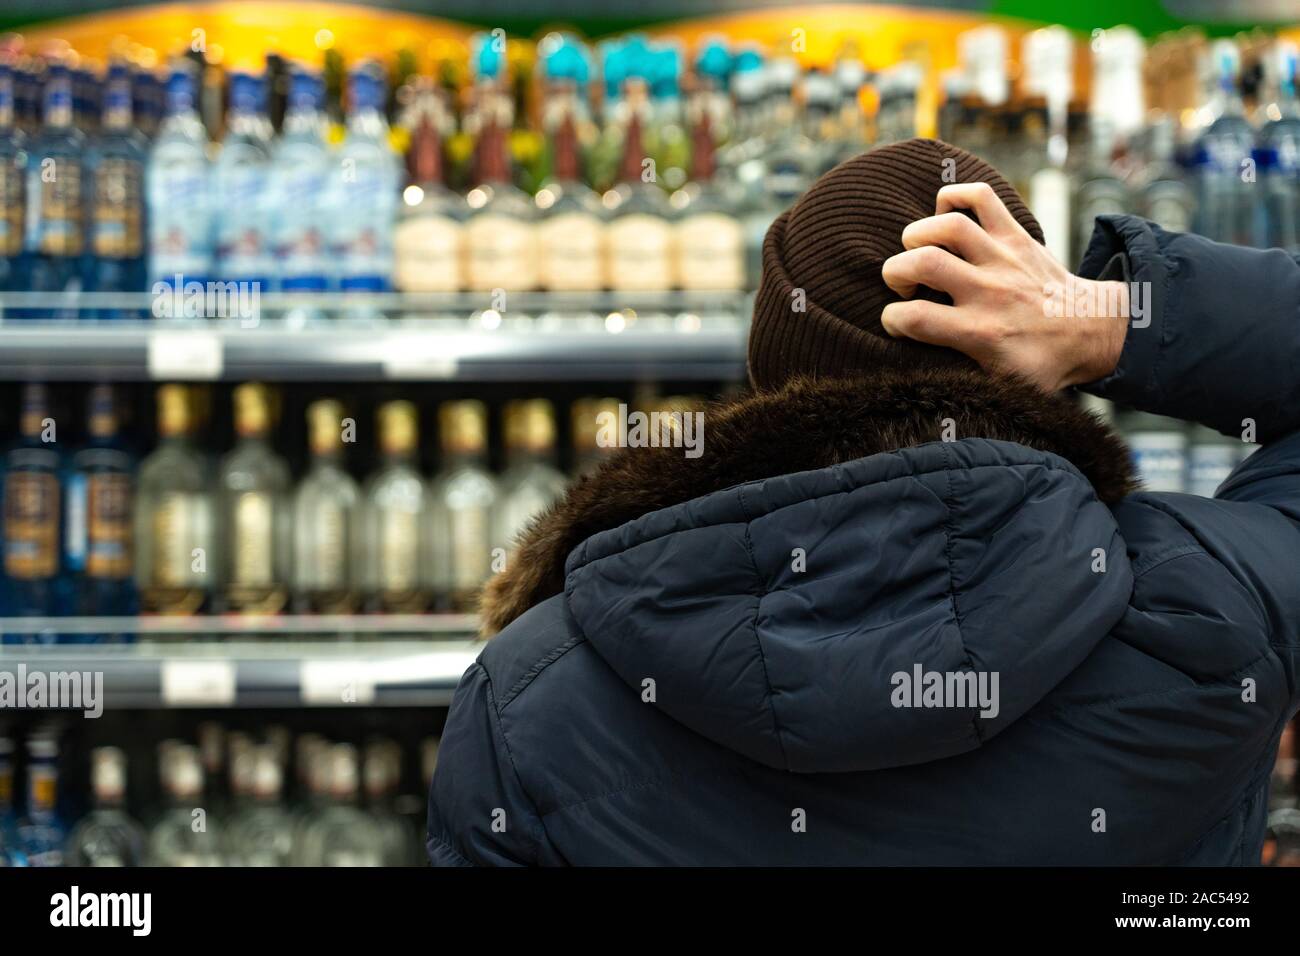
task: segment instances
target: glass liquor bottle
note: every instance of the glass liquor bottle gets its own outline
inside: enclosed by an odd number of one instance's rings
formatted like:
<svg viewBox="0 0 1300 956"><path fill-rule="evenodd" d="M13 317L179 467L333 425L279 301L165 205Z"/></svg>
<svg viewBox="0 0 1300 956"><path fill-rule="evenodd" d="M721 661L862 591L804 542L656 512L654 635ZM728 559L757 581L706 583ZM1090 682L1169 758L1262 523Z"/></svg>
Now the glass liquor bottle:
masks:
<svg viewBox="0 0 1300 956"><path fill-rule="evenodd" d="M553 152L552 177L539 191L535 200L543 215L538 230L538 247L540 259L540 283L543 288L560 291L597 291L605 286L605 211L598 196L586 186L582 178L577 120L577 96L570 86L561 87L556 124L550 138Z"/></svg>
<svg viewBox="0 0 1300 956"><path fill-rule="evenodd" d="M70 70L65 65L56 63L49 67L45 82L43 105L43 128L29 146L27 193L27 249L30 256L30 289L39 292L77 291L82 288L83 268L82 256L85 250L85 183L83 172L85 136L73 123ZM75 311L37 310L36 317L76 317Z"/></svg>
<svg viewBox="0 0 1300 956"><path fill-rule="evenodd" d="M269 225L266 206L270 153L264 137L264 119L261 114L261 81L249 73L233 72L229 79L230 98L226 132L213 171L215 201L219 204L220 213L214 219L218 276L223 281L245 283L251 288L268 289L271 270Z"/></svg>
<svg viewBox="0 0 1300 956"><path fill-rule="evenodd" d="M404 400L383 404L378 410L379 442L382 461L380 469L367 480L364 493L362 549L365 589L375 610L391 613L419 613L427 608L428 552L423 542L428 492L416 464L417 414L414 405Z"/></svg>
<svg viewBox="0 0 1300 956"><path fill-rule="evenodd" d="M341 614L357 610L356 554L359 543L359 509L360 495L357 484L343 466L344 427L341 404L332 400L319 400L307 408L308 431L311 459L307 472L298 486L294 502L294 603L299 612Z"/></svg>
<svg viewBox="0 0 1300 956"><path fill-rule="evenodd" d="M1137 201L1139 214L1169 231L1188 232L1192 230L1195 216L1196 198L1194 191L1175 159L1177 124L1173 117L1164 117L1151 124L1147 131L1147 147L1149 159Z"/></svg>
<svg viewBox="0 0 1300 956"><path fill-rule="evenodd" d="M15 812L14 787L14 746L12 738L0 734L0 868L12 866L26 866L26 859L20 848L17 833L17 817Z"/></svg>
<svg viewBox="0 0 1300 956"><path fill-rule="evenodd" d="M709 113L701 111L693 127L692 136L690 182L672 196L671 202L678 215L674 228L675 271L679 288L692 290L738 291L744 288L746 274L745 241L743 229L730 203L715 182L714 144Z"/></svg>
<svg viewBox="0 0 1300 956"><path fill-rule="evenodd" d="M570 409L571 433L573 452L573 477L579 478L592 472L618 448L614 443L602 444L602 423L617 421L620 413L618 398L583 398L575 401Z"/></svg>
<svg viewBox="0 0 1300 956"><path fill-rule="evenodd" d="M68 841L68 864L74 866L140 866L143 861L146 836L142 826L125 812L126 782L126 756L118 747L97 747L91 753L91 780L94 808L74 826Z"/></svg>
<svg viewBox="0 0 1300 956"><path fill-rule="evenodd" d="M383 865L396 867L416 865L418 853L414 852L419 842L408 818L399 813L395 806L396 791L401 779L401 749L391 741L371 741L365 748L362 774L365 797L365 810L381 834L381 842Z"/></svg>
<svg viewBox="0 0 1300 956"><path fill-rule="evenodd" d="M20 438L4 457L4 582L7 592L4 604L9 614L19 616L50 616L59 612L64 595L60 555L62 506L61 481L62 457L58 448L55 420L51 417L47 390L44 385L26 384L21 393Z"/></svg>
<svg viewBox="0 0 1300 956"><path fill-rule="evenodd" d="M536 208L530 197L512 184L507 135L511 125L511 108L509 98L489 91L480 109L481 126L477 146L477 185L466 194L470 212L465 228L466 280L469 289L484 291L503 289L510 291L527 291L538 287Z"/></svg>
<svg viewBox="0 0 1300 956"><path fill-rule="evenodd" d="M59 749L56 739L39 735L28 739L27 792L26 815L19 820L16 829L19 847L30 867L57 867L63 865L66 834L64 826L58 814L58 765Z"/></svg>
<svg viewBox="0 0 1300 956"><path fill-rule="evenodd" d="M661 292L672 289L674 281L672 208L658 182L657 173L644 145L643 134L649 111L642 82L633 78L626 84L625 97L627 115L618 184L603 197L604 205L613 211L606 232L608 284L612 290Z"/></svg>
<svg viewBox="0 0 1300 956"><path fill-rule="evenodd" d="M165 809L149 831L147 840L146 859L151 866L220 866L224 864L222 849L222 828L219 821L201 806L203 799L203 773L196 748L183 744L175 744L164 751L160 771L165 797Z"/></svg>
<svg viewBox="0 0 1300 956"><path fill-rule="evenodd" d="M292 74L281 135L273 145L271 173L272 245L274 249L277 289L288 293L320 294L327 290L330 265L326 246L327 218L323 199L332 168L325 137L326 124L322 111L323 86L319 74L296 67ZM304 310L295 316L300 319L319 318L315 310Z"/></svg>
<svg viewBox="0 0 1300 956"><path fill-rule="evenodd" d="M236 446L221 461L218 483L218 529L224 537L219 548L224 608L239 613L272 614L281 612L287 604L291 550L290 474L285 460L275 453L270 442L271 418L270 397L266 387L258 383L244 383L234 391Z"/></svg>
<svg viewBox="0 0 1300 956"><path fill-rule="evenodd" d="M1296 88L1297 50L1294 44L1277 41L1264 62L1268 94L1263 114L1265 119L1258 132L1256 151L1258 175L1263 187L1263 217L1260 240L1262 246L1283 249L1293 254L1300 253L1300 99Z"/></svg>
<svg viewBox="0 0 1300 956"><path fill-rule="evenodd" d="M389 128L383 112L385 83L381 66L368 62L352 70L348 85L350 101L345 138L338 152L332 186L333 200L330 212L333 222L332 247L338 273L339 289L348 292L385 292L391 287L393 267L393 235L399 187L399 163L389 143Z"/></svg>
<svg viewBox="0 0 1300 956"><path fill-rule="evenodd" d="M26 136L17 124L15 92L15 71L9 63L0 61L0 291L19 291L27 288L26 258L24 254L26 201L25 197L27 168Z"/></svg>
<svg viewBox="0 0 1300 956"><path fill-rule="evenodd" d="M356 749L348 744L337 744L323 750L320 757L326 764L326 778L328 782L328 802L303 821L301 841L295 850L296 865L340 867L382 866L384 862L382 850L383 836L373 820L358 807L358 773Z"/></svg>
<svg viewBox="0 0 1300 956"><path fill-rule="evenodd" d="M67 486L65 516L66 563L72 577L75 613L87 616L129 615L135 612L132 551L132 516L134 461L121 441L115 391L111 385L98 385L91 388L87 401L89 439L86 446L73 455Z"/></svg>
<svg viewBox="0 0 1300 956"><path fill-rule="evenodd" d="M1194 146L1194 163L1198 197L1196 227L1197 233L1220 242L1249 245L1254 241L1254 184L1242 178L1252 158L1254 132L1245 117L1238 85L1240 73L1240 55L1236 44L1228 39L1214 42L1203 68L1206 91L1203 114L1209 119Z"/></svg>
<svg viewBox="0 0 1300 956"><path fill-rule="evenodd" d="M562 495L567 486L567 479L555 466L555 419L553 407L545 398L510 402L505 408L504 425L507 468L500 478L501 502L495 513L493 539L497 546L508 550L512 548L519 533L536 517Z"/></svg>
<svg viewBox="0 0 1300 956"><path fill-rule="evenodd" d="M439 605L455 611L473 610L477 591L491 570L492 548L499 545L493 536L492 520L498 497L497 484L487 470L487 412L483 403L476 401L445 402L438 411L443 466L432 485L429 538L432 552L432 582Z"/></svg>
<svg viewBox="0 0 1300 956"><path fill-rule="evenodd" d="M195 614L203 607L209 591L209 564L216 559L212 552L213 532L211 470L206 456L194 448L191 442L194 417L186 387L172 384L160 386L157 394L158 416L158 446L140 465L135 508L135 577L142 610L148 613Z"/></svg>
<svg viewBox="0 0 1300 956"><path fill-rule="evenodd" d="M229 865L281 867L290 865L293 857L293 820L282 804L282 772L273 752L266 746L251 747L235 757L234 775L240 780L240 789L247 792L241 806L230 819L225 829L226 857Z"/></svg>
<svg viewBox="0 0 1300 956"><path fill-rule="evenodd" d="M462 287L462 247L464 224L468 210L465 200L445 186L443 147L444 130L450 128L451 120L440 96L431 90L421 92L412 105L408 125L414 127L409 154L410 182L404 191L394 238L395 258L395 283L399 289L409 292L456 292Z"/></svg>
<svg viewBox="0 0 1300 956"><path fill-rule="evenodd" d="M190 282L203 284L213 278L212 216L215 208L210 201L210 169L207 155L208 135L196 108L196 78L193 63L184 57L176 62L167 81L165 93L165 115L150 153L146 182L149 247L149 278L152 289L179 292ZM166 301L154 311L157 318L179 319L186 316Z"/></svg>
<svg viewBox="0 0 1300 956"><path fill-rule="evenodd" d="M100 292L143 292L145 285L144 186L145 140L133 124L129 66L120 62L110 66L105 87L101 131L96 138L90 161L90 256L89 289ZM118 309L99 312L100 317L112 319L136 317L132 311Z"/></svg>

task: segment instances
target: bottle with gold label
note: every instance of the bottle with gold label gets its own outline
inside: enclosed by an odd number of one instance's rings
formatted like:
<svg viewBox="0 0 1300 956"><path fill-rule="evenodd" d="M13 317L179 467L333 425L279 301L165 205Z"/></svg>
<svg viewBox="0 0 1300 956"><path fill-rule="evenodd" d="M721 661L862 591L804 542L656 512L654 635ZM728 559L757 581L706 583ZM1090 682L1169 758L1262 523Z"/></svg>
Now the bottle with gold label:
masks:
<svg viewBox="0 0 1300 956"><path fill-rule="evenodd" d="M13 66L7 62L0 62L0 290L22 290L27 283L24 253L25 180L27 159L25 136L16 121L15 78Z"/></svg>
<svg viewBox="0 0 1300 956"><path fill-rule="evenodd" d="M357 484L343 467L344 442L353 440L355 425L350 418L345 420L340 402L326 399L314 402L306 409L311 462L295 494L293 514L294 537L293 574L295 610L308 613L352 613L357 609L356 556L359 533L359 492Z"/></svg>
<svg viewBox="0 0 1300 956"><path fill-rule="evenodd" d="M90 156L88 238L90 257L89 290L101 292L136 292L145 288L143 179L146 149L142 134L135 128L132 117L132 101L129 69L125 62L116 62L109 67L104 93L102 123ZM127 310L105 310L99 317L110 319L132 317Z"/></svg>
<svg viewBox="0 0 1300 956"><path fill-rule="evenodd" d="M478 589L491 571L492 551L496 545L492 538L492 515L497 502L497 485L487 468L487 412L483 402L471 401L445 402L438 411L443 468L433 482L429 535L433 552L432 582L440 606L454 611L468 611L474 608Z"/></svg>
<svg viewBox="0 0 1300 956"><path fill-rule="evenodd" d="M714 182L715 162L715 147L709 112L700 109L693 124L690 183L672 195L671 203L679 215L674 227L674 247L676 284L683 289L700 290L738 291L744 288L746 277L745 244L743 229L732 208Z"/></svg>
<svg viewBox="0 0 1300 956"><path fill-rule="evenodd" d="M596 291L605 287L605 211L598 196L582 182L577 123L577 96L571 85L559 86L559 96L553 107L556 117L551 137L553 156L553 176L536 195L535 202L544 215L538 229L540 265L539 277L542 288L560 291Z"/></svg>
<svg viewBox="0 0 1300 956"><path fill-rule="evenodd" d="M466 196L470 214L465 229L466 280L469 289L487 291L500 288L511 291L529 291L538 286L536 218L536 207L529 196L512 184L508 138L512 118L509 97L488 93L477 111L481 127L477 144L477 184Z"/></svg>
<svg viewBox="0 0 1300 956"><path fill-rule="evenodd" d="M141 464L138 476L134 526L135 579L142 611L146 613L191 614L201 611L211 590L216 568L213 547L213 521L211 473L207 457L192 445L196 417L191 394L185 386L170 384L158 388L158 446Z"/></svg>
<svg viewBox="0 0 1300 956"><path fill-rule="evenodd" d="M618 448L617 443L608 440L609 436L617 434L617 423L620 413L620 401L616 398L601 398L589 397L576 400L570 410L572 444L574 460L573 472L575 477L588 474L594 470Z"/></svg>
<svg viewBox="0 0 1300 956"><path fill-rule="evenodd" d="M391 401L379 407L378 414L379 448L382 461L380 469L367 480L362 508L362 582L370 604L375 610L388 613L421 613L428 607L428 552L423 538L428 492L416 462L418 422L415 406L407 401Z"/></svg>
<svg viewBox="0 0 1300 956"><path fill-rule="evenodd" d="M287 464L271 447L271 396L266 386L259 383L244 383L234 390L235 448L222 459L218 481L218 517L221 602L224 609L238 613L273 614L285 610L289 591L291 553L290 473Z"/></svg>
<svg viewBox="0 0 1300 956"><path fill-rule="evenodd" d="M57 424L50 411L48 392L44 385L26 384L22 390L19 439L4 457L3 526L4 530L5 614L16 616L49 616L60 612L66 592L60 552L61 501L60 474L63 459L57 442Z"/></svg>
<svg viewBox="0 0 1300 956"><path fill-rule="evenodd" d="M431 90L424 90L410 107L406 123L413 129L408 161L411 183L404 189L395 236L395 283L401 290L409 292L456 292L462 285L462 241L463 223L468 210L465 200L445 186L443 154L443 136L453 123L442 97Z"/></svg>
<svg viewBox="0 0 1300 956"><path fill-rule="evenodd" d="M507 467L500 479L502 499L495 513L494 546L511 550L520 532L563 493L567 485L567 479L555 466L556 445L555 441L556 427L553 406L545 398L510 402L504 411L504 433Z"/></svg>
<svg viewBox="0 0 1300 956"><path fill-rule="evenodd" d="M64 530L65 562L73 581L75 614L89 616L124 615L135 613L132 552L132 516L134 461L121 442L115 391L111 385L98 385L91 388L88 399L88 442L73 457L66 485Z"/></svg>
<svg viewBox="0 0 1300 956"><path fill-rule="evenodd" d="M625 94L626 120L618 185L603 196L604 203L613 213L606 231L608 286L615 291L666 291L673 287L674 234L672 221L673 211L663 190L658 184L658 171L645 146L644 134L650 111L644 82L635 79L628 82Z"/></svg>

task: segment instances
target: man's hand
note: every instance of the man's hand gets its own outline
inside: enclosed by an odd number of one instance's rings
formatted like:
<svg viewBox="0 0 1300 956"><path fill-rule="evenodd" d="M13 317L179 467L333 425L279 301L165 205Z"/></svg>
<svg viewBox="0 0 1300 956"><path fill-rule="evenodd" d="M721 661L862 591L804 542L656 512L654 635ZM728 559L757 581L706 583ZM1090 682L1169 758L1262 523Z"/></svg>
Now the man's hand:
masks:
<svg viewBox="0 0 1300 956"><path fill-rule="evenodd" d="M888 333L960 350L991 371L1019 374L1048 392L1096 380L1114 371L1123 346L1129 319L1127 287L1122 283L1105 283L1074 277L1020 226L988 184L949 184L938 192L936 216L911 223L902 234L905 251L885 261L881 275L889 288L910 300L919 284L947 293L954 302L951 306L920 300L891 303L884 308L881 321ZM980 222L960 213L957 209L973 210ZM1070 307L1058 308L1068 295Z"/></svg>

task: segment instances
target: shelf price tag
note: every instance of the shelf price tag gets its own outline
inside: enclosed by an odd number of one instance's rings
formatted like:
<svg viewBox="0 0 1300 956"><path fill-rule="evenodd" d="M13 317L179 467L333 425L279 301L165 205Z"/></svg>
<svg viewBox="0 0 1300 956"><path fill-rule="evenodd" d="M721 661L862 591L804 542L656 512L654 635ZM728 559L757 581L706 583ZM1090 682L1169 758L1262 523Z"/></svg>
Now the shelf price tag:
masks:
<svg viewBox="0 0 1300 956"><path fill-rule="evenodd" d="M300 676L300 693L303 704L337 706L355 703L365 705L373 702L375 695L375 681L373 672L368 662L357 660L306 660L301 663Z"/></svg>
<svg viewBox="0 0 1300 956"><path fill-rule="evenodd" d="M234 704L236 693L235 665L228 661L214 661L164 660L161 666L161 689L163 704L169 706L229 706Z"/></svg>
<svg viewBox="0 0 1300 956"><path fill-rule="evenodd" d="M155 380L215 380L221 377L223 369L223 352L221 338L214 333L196 330L153 332L148 339L147 359L149 375Z"/></svg>
<svg viewBox="0 0 1300 956"><path fill-rule="evenodd" d="M386 340L383 359L384 375L390 379L449 380L457 378L459 366L458 354L454 343L447 337L431 333L392 336Z"/></svg>

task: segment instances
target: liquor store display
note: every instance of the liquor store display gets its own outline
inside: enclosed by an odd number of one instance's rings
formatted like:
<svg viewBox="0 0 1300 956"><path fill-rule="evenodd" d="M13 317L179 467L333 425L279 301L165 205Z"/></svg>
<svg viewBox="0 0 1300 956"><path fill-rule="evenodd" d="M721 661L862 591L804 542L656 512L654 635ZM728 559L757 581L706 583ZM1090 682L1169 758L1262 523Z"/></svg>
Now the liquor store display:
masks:
<svg viewBox="0 0 1300 956"><path fill-rule="evenodd" d="M820 62L740 37L619 36L591 43L564 31L529 39L480 34L460 56L399 48L345 53L322 40L317 61L286 61L273 47L257 62L227 62L215 50L122 48L100 64L63 45L0 39L0 704L6 675L76 675L79 700L54 700L71 685L50 680L42 700L19 678L0 712L0 864L401 865L419 862L424 802L451 693L478 650L475 592L512 559L516 535L573 481L612 452L636 412L680 414L744 387L747 325L767 228L823 171L871 146L935 132L1001 168L1030 202L1054 254L1076 264L1098 215L1135 211L1169 228L1300 253L1300 113L1295 45L1257 32L1211 42L1191 31L1149 40L1122 26L1084 38L1054 26L1013 34L975 21L955 42L956 68L939 75L915 43L879 69L850 36ZM1125 434L1149 488L1209 495L1254 445L1248 432L1236 437L1096 404ZM1300 856L1292 735L1274 773L1274 862Z"/></svg>

